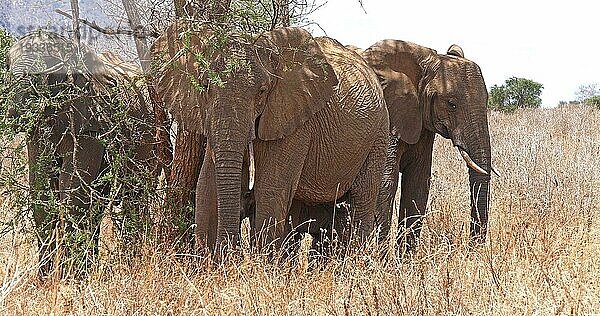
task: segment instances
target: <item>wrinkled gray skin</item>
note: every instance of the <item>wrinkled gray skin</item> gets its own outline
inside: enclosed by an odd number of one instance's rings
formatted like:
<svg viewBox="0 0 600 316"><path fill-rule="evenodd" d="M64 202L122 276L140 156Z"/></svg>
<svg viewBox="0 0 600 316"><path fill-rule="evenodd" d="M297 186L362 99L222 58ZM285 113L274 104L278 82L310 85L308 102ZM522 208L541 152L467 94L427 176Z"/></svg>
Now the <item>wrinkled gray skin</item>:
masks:
<svg viewBox="0 0 600 316"><path fill-rule="evenodd" d="M38 87L45 85L51 87L51 95L57 95L63 92L64 86L52 86L60 83L71 82L83 91L78 97L68 100L59 108L47 107L42 120L27 137L27 145L29 169L29 183L33 195L37 183L48 177L50 188L61 203L67 203L71 214L75 218L82 218L90 207L91 199L89 192L89 185L102 174L107 166L104 157L104 148L97 140L95 136L108 130L110 126L102 126L93 110L98 106L102 106L103 99L99 95L105 95L118 81L122 82L126 75L137 71L136 66L125 63L114 55L108 53L100 56L96 55L85 46L81 47L81 59L77 56L74 42L57 34L40 30L26 35L14 43L8 54L8 67L15 81L21 80L32 83ZM38 206L33 208L33 213L40 251L40 274L48 274L52 269L52 261L49 257L55 247L54 241L50 240L58 219L55 212L48 213L46 209ZM155 164L152 151L154 141L153 132L149 125L141 124L140 130L129 131L129 136L135 135L137 144L134 159L151 168ZM140 122L151 122L152 117L149 109L145 104L144 97L139 91L132 96L130 115ZM40 154L53 147L51 164L37 172ZM15 117L21 115L19 108L10 108L7 115ZM49 140L42 138L43 130L49 130ZM17 95L15 104L20 104L25 95ZM49 195L42 195L40 199L48 199ZM73 134L77 145L75 149ZM106 193L108 188L100 189Z"/></svg>
<svg viewBox="0 0 600 316"><path fill-rule="evenodd" d="M374 226L376 205L386 148L389 122L381 88L373 72L358 55L346 49L335 41L327 38L314 39L308 32L297 28L282 28L263 34L254 44L246 44L232 36L230 47L248 66L228 77L223 87L210 86L189 54L178 54L184 46L178 34L187 26L174 24L153 45L153 54L178 63L181 67L166 67L157 84L159 92L178 121L190 128L196 128L207 136L207 149L197 187L196 216L198 246L217 250L218 255L229 240L235 243L240 231L241 195L249 189L244 185L245 169L244 156L251 141L254 149L255 169L254 189L256 209L252 231L258 245L280 244L291 228L287 221L293 199L309 203L320 203L334 200L347 193L353 205L352 223L363 237L371 233ZM186 73L195 75L208 89L201 93L193 88ZM201 40L204 35L192 34L191 46L194 51L203 51ZM225 62L217 57L212 64L217 69Z"/></svg>
<svg viewBox="0 0 600 316"><path fill-rule="evenodd" d="M366 52L360 48L349 45L345 47L365 57L374 67L383 87L390 118L390 141L384 175L378 203L379 212L378 221L382 228L380 236L386 236L390 228L391 216L400 173L402 177L400 209L401 233L408 227L412 229L397 239L401 246L413 248L421 229L421 217L424 213L429 192L433 143L436 133L452 140L455 146L464 149L476 164L489 174L481 174L470 167L469 172L471 199L471 234L477 241L485 240L489 203L490 148L486 109L487 93L481 72L476 64L464 58L464 53L458 45L451 45L446 55L440 55L429 49L410 43L388 40L376 44ZM317 227L332 231L332 220L338 223L345 220L344 216L351 207L343 197L338 200L338 211L333 219L333 202L314 205L294 201L295 209L301 212L303 221L314 220ZM428 102L420 101L416 87L422 85L423 100ZM310 231L315 241L319 238L318 231ZM247 203L250 213L253 208Z"/></svg>
<svg viewBox="0 0 600 316"><path fill-rule="evenodd" d="M486 108L488 94L481 71L477 64L465 58L461 48L455 45L451 46L447 54L437 54L434 50L411 43L395 40L385 40L375 44L362 52L362 56L377 74L384 91L390 119L390 140L381 191L378 200L378 222L382 227L382 235L389 231L395 196L399 181L399 173L402 173L400 211L401 229L412 228L404 238L399 238L397 242L406 241L402 246L413 247L421 231L421 217L425 214L431 174L432 152L435 133L451 140L462 154L469 167L469 174L471 198L471 236L477 240L485 240L488 219L491 160L491 151Z"/></svg>

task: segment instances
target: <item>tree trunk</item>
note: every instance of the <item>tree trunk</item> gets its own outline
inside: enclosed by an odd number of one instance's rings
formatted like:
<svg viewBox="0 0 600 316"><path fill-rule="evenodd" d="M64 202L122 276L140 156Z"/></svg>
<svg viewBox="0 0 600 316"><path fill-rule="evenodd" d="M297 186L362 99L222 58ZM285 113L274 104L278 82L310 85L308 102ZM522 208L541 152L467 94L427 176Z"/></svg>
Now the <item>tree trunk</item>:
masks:
<svg viewBox="0 0 600 316"><path fill-rule="evenodd" d="M154 150L158 160L159 166L163 171L166 177L171 174L170 168L173 157L169 135L170 125L170 121L167 115L164 105L153 84L153 82L149 76L150 72L150 56L147 42L145 37L139 36L139 33L134 33L134 39L138 56L143 73L146 77L147 87L154 115L154 121L156 130L155 135L156 142ZM137 7L132 0L123 0L122 3L129 20L130 28L135 31L141 31L143 28ZM177 219L171 216L172 214L168 208L163 208L164 213L158 217L164 220L168 220L172 222ZM161 232L160 236L164 236Z"/></svg>
<svg viewBox="0 0 600 316"><path fill-rule="evenodd" d="M289 0L273 0L273 4L274 18L272 22L272 29L279 27L290 27L290 4Z"/></svg>
<svg viewBox="0 0 600 316"><path fill-rule="evenodd" d="M152 104L156 129L156 133L155 137L157 141L155 151L158 157L160 165L166 175L170 175L170 166L172 159L172 154L169 134L170 124L165 108L152 83L151 79L147 77L147 87L149 94L151 104ZM144 75L148 76L150 71L150 56L147 42L145 37L140 36L135 32L134 39L138 56ZM137 31L143 30L138 10L132 0L123 0L123 5L129 20L130 26L132 30Z"/></svg>
<svg viewBox="0 0 600 316"><path fill-rule="evenodd" d="M80 29L79 16L79 7L78 0L72 0L70 1L72 12L73 34L74 41L76 44L78 53L79 53L81 41Z"/></svg>
<svg viewBox="0 0 600 316"><path fill-rule="evenodd" d="M168 185L168 189L165 204L165 215L166 225L164 233L166 239L172 241L180 238L183 243L193 243L191 226L194 222L194 203L196 186L202 165L203 158L205 153L205 144L206 140L203 135L187 130L185 126L179 125L177 134L175 151L171 168L171 172L167 181Z"/></svg>

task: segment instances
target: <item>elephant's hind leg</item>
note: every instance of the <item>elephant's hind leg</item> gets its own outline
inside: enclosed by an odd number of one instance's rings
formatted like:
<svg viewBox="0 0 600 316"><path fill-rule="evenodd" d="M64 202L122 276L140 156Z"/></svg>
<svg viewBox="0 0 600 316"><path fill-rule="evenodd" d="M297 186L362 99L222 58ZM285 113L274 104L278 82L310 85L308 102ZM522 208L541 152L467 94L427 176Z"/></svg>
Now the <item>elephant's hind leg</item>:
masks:
<svg viewBox="0 0 600 316"><path fill-rule="evenodd" d="M349 200L351 207L349 214L350 230L341 234L345 239L342 244L345 245L355 237L357 237L359 242L363 242L367 240L372 233L374 228L377 203L383 170L383 164L386 154L386 145L384 140L375 142L372 149L351 186L349 192Z"/></svg>
<svg viewBox="0 0 600 316"><path fill-rule="evenodd" d="M406 145L397 137L391 134L387 150L387 155L383 171L381 184L377 202L376 224L378 229L380 229L379 238L380 242L387 242L392 224L396 194L399 182L399 170L400 158L406 149ZM391 239L395 240L395 233L392 233Z"/></svg>

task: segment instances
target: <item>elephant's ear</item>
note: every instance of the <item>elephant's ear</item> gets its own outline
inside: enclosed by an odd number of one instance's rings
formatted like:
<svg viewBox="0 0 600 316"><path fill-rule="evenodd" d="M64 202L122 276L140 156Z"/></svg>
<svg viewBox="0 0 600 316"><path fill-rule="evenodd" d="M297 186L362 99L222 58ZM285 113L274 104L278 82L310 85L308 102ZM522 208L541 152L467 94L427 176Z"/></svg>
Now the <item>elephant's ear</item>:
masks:
<svg viewBox="0 0 600 316"><path fill-rule="evenodd" d="M153 63L153 77L157 94L161 97L169 111L182 126L180 127L201 133L205 132L205 125L206 111L208 104L206 94L202 92L204 82L199 79L201 76L198 63L194 57L196 52L203 52L202 38L207 34L205 29L195 30L184 21L178 20L169 26L160 36L151 47L151 51Z"/></svg>
<svg viewBox="0 0 600 316"><path fill-rule="evenodd" d="M448 48L447 53L447 55L459 57L464 58L464 53L461 47L455 44L453 44Z"/></svg>
<svg viewBox="0 0 600 316"><path fill-rule="evenodd" d="M437 59L437 54L434 50L409 42L394 40L383 40L373 45L364 51L362 55L378 76L384 90L384 94L390 115L391 132L398 136L404 141L410 144L415 144L419 139L423 124L423 115L425 111L424 96L425 87L430 79L428 75L428 69Z"/></svg>
<svg viewBox="0 0 600 316"><path fill-rule="evenodd" d="M387 74L386 78L381 80L382 86L384 89L384 94L388 109L390 120L390 133L399 137L405 142L409 144L414 144L418 142L421 133L423 122L416 89L409 78L405 74L397 72L391 72Z"/></svg>
<svg viewBox="0 0 600 316"><path fill-rule="evenodd" d="M274 84L267 96L265 106L258 123L258 137L263 140L276 140L289 135L308 120L317 112L324 108L332 96L338 84L336 75L320 47L310 33L300 28L280 28L261 35L255 44L262 55L261 62L272 67L271 80Z"/></svg>

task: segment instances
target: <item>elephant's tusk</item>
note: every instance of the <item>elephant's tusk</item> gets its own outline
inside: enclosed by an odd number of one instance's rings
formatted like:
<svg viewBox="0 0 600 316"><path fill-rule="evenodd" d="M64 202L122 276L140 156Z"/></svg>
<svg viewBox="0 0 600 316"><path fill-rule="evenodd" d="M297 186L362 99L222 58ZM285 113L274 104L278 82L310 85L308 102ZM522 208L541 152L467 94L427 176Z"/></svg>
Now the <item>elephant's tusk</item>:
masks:
<svg viewBox="0 0 600 316"><path fill-rule="evenodd" d="M481 174L488 175L488 172L486 171L475 163L469 156L467 152L460 148L458 148L460 153L462 157L465 161L468 166L472 169Z"/></svg>
<svg viewBox="0 0 600 316"><path fill-rule="evenodd" d="M252 189L254 185L255 173L255 163L254 159L253 144L251 140L248 145L249 159L250 160L249 165L249 189Z"/></svg>
<svg viewBox="0 0 600 316"><path fill-rule="evenodd" d="M499 177L501 177L500 173L493 167L491 167L491 171Z"/></svg>

